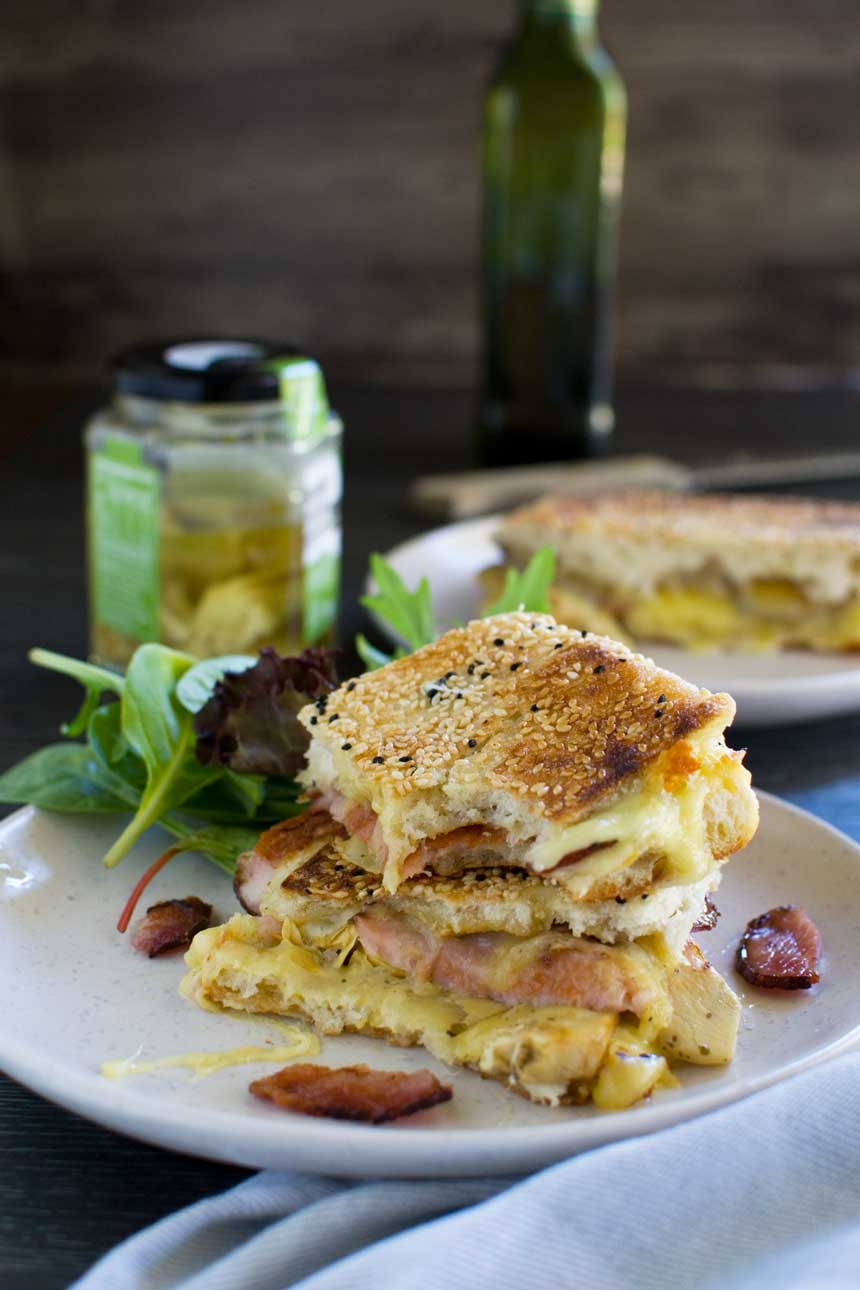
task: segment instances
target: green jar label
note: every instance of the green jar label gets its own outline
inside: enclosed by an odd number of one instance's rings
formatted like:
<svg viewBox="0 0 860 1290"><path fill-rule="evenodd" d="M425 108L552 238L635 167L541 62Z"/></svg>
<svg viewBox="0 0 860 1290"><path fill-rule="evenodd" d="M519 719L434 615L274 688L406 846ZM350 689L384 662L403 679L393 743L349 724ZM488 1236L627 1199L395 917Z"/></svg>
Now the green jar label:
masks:
<svg viewBox="0 0 860 1290"><path fill-rule="evenodd" d="M109 436L90 456L88 483L88 514L92 608L94 621L141 642L158 639L160 480L158 470L144 462L140 445L129 438Z"/></svg>

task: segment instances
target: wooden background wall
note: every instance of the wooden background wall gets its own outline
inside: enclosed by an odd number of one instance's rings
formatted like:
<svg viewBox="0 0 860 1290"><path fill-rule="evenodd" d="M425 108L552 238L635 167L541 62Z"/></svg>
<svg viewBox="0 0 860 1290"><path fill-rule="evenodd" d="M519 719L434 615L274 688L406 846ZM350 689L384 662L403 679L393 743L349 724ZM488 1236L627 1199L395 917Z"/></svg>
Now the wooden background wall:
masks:
<svg viewBox="0 0 860 1290"><path fill-rule="evenodd" d="M400 381L470 381L476 352L477 129L482 85L513 18L513 0L2 0L0 43L0 380L42 392L90 380L117 346L150 335L226 330L296 337L321 356L332 372ZM860 5L850 0L604 0L603 31L629 85L631 117L621 265L619 363L628 377L731 382L801 377L845 380L860 362Z"/></svg>

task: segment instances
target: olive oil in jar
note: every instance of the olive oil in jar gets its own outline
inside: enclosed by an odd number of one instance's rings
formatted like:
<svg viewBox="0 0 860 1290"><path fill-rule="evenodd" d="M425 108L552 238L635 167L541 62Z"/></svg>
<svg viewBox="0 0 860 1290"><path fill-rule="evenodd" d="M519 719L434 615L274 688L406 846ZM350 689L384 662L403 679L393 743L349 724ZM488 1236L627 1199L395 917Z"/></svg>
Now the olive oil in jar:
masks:
<svg viewBox="0 0 860 1290"><path fill-rule="evenodd" d="M87 431L89 469L88 512L92 657L121 668L141 641L157 640L198 657L253 652L268 644L285 654L333 640L339 580L340 532L340 421L328 411L320 372L309 359L282 360L285 348L250 342L192 342L125 353L115 362L118 390L113 408L96 415Z"/></svg>

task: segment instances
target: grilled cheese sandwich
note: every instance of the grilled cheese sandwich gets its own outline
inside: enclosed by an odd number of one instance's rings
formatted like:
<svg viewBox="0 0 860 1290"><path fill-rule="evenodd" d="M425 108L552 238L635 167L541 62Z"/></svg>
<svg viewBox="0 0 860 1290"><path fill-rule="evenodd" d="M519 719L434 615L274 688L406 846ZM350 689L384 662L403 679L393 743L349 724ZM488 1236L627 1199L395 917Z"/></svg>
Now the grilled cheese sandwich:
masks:
<svg viewBox="0 0 860 1290"><path fill-rule="evenodd" d="M238 865L235 890L249 912L197 935L188 954L184 993L202 1006L302 1015L327 1035L353 1031L424 1047L441 1059L495 1079L537 1102L622 1108L673 1079L670 1063L720 1064L732 1058L738 1027L739 1001L687 939L719 877L719 864L753 836L758 810L740 755L727 749L722 734L734 711L730 697L701 691L610 640L559 626L547 615L508 614L457 629L421 651L344 685L299 714L312 738L303 781L310 809L266 832Z"/></svg>
<svg viewBox="0 0 860 1290"><path fill-rule="evenodd" d="M639 492L586 498L548 497L506 516L495 536L511 563L521 565L541 546L552 545L557 557L557 579L551 595L564 622L587 626L595 614L605 614L619 624L619 630L640 641L665 641L696 649L765 650L788 648L841 651L860 648L860 505L803 498L666 494Z"/></svg>
<svg viewBox="0 0 860 1290"><path fill-rule="evenodd" d="M735 713L732 698L698 689L615 642L558 625L549 615L510 614L473 622L406 658L348 684L299 714L312 736L304 787L377 857L386 887L393 892L405 878L434 866L439 843L465 829L479 829L487 863L515 863L537 873L558 873L578 898L649 856L654 858L662 883L696 882L750 839L758 812L740 756L726 749L722 732Z"/></svg>

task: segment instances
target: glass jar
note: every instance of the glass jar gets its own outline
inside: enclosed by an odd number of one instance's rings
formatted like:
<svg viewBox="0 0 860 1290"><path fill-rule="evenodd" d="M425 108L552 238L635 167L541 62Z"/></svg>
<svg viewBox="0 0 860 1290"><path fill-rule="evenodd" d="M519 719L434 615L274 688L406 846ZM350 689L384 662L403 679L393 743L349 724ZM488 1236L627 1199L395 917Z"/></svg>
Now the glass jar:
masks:
<svg viewBox="0 0 860 1290"><path fill-rule="evenodd" d="M201 658L229 653L253 653L265 644L290 654L308 645L333 643L340 579L341 421L328 408L321 372L312 360L290 355L290 347L266 342L204 340L142 347L122 352L113 362L113 404L95 413L85 430L91 658L112 667L124 668L137 645L154 639Z"/></svg>

